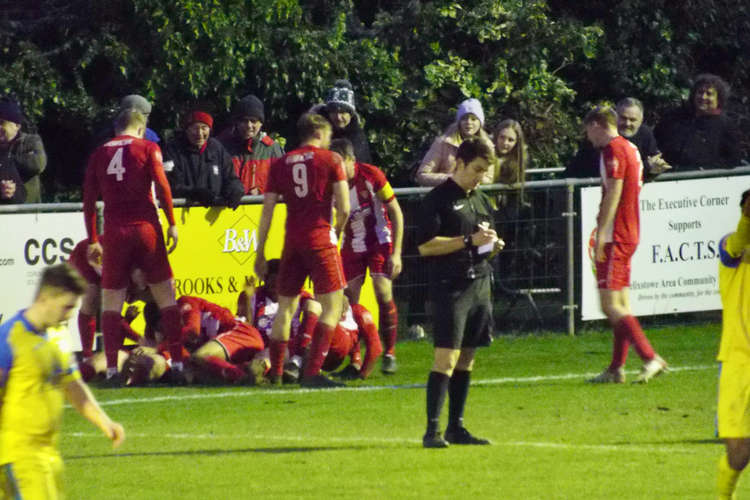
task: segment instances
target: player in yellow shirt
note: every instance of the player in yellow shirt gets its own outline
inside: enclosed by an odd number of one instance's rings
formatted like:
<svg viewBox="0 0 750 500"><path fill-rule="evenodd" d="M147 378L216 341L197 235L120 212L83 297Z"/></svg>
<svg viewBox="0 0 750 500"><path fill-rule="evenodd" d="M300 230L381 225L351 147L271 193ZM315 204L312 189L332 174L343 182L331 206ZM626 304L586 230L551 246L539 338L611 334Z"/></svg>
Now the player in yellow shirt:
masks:
<svg viewBox="0 0 750 500"><path fill-rule="evenodd" d="M720 499L732 499L739 475L746 466L750 456L750 253L747 249L750 244L750 190L743 192L741 204L742 214L735 232L724 237L720 243L719 285L723 309L722 334L718 357L721 364L718 405L718 436L725 441L726 451L719 461L718 486Z"/></svg>
<svg viewBox="0 0 750 500"><path fill-rule="evenodd" d="M87 284L67 263L44 269L36 296L30 307L21 311L0 327L0 469L0 498L55 499L62 497L62 462L57 446L65 397L78 412L102 430L115 446L119 446L125 437L123 427L110 419L100 407L82 380L70 350L65 348L68 334L54 328L70 317Z"/></svg>

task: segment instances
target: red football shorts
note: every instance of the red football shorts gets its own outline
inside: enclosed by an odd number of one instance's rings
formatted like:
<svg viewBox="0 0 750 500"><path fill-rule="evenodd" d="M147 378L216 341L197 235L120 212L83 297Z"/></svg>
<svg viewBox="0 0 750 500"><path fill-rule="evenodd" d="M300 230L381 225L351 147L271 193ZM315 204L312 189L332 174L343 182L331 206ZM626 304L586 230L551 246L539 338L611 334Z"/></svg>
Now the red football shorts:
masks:
<svg viewBox="0 0 750 500"><path fill-rule="evenodd" d="M620 290L623 288L630 287L630 280L631 268L630 261L638 245L615 243L607 243L604 248L606 259L602 262L596 260L596 274L599 289L616 290Z"/></svg>
<svg viewBox="0 0 750 500"><path fill-rule="evenodd" d="M281 258L278 278L279 294L288 297L292 297L299 294L308 275L312 279L315 294L324 294L343 289L346 285L341 259L337 248L333 246L315 249L303 248L296 248L286 243Z"/></svg>
<svg viewBox="0 0 750 500"><path fill-rule="evenodd" d="M226 354L228 361L237 364L246 362L251 360L256 353L264 349L264 343L260 333L253 327L247 324L238 322L236 326L231 330L217 336L214 340L222 346Z"/></svg>
<svg viewBox="0 0 750 500"><path fill-rule="evenodd" d="M69 264L75 268L83 277L87 283L99 286L102 278L90 264L87 257L88 245L88 240L83 240L77 244L72 253L69 255L68 260Z"/></svg>
<svg viewBox="0 0 750 500"><path fill-rule="evenodd" d="M387 267L388 259L392 252L390 245L379 245L374 248L365 252L357 253L349 249L342 250L341 255L345 277L348 282L356 278L364 277L368 268L371 276L378 275L390 277Z"/></svg>
<svg viewBox="0 0 750 500"><path fill-rule="evenodd" d="M129 286L131 270L139 267L144 273L148 283L157 283L170 279L173 275L168 259L164 240L159 223L143 222L142 223L120 226L105 225L105 237L103 242L102 277L102 288L109 289L121 289Z"/></svg>

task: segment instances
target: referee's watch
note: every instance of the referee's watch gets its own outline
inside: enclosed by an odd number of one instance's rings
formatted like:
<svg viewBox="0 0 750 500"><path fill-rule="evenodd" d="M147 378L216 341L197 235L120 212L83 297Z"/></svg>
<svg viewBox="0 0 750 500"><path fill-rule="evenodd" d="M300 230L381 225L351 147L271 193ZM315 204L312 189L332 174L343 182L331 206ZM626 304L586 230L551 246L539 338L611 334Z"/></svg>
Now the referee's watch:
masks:
<svg viewBox="0 0 750 500"><path fill-rule="evenodd" d="M463 238L463 242L466 248L471 248L473 245L472 240L472 236L470 235L465 235Z"/></svg>

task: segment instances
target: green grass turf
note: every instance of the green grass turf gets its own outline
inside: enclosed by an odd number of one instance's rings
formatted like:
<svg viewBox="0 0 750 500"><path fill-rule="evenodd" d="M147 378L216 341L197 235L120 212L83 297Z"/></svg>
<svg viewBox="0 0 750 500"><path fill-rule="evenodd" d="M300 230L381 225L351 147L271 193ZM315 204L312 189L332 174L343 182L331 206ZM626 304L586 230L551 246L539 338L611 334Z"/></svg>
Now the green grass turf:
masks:
<svg viewBox="0 0 750 500"><path fill-rule="evenodd" d="M644 385L591 386L582 381L607 366L611 347L610 332L589 332L573 338L556 334L498 338L489 349L479 350L466 412L466 425L470 430L493 441L493 446L426 450L420 447L425 418L423 385L433 358L429 342L402 342L398 346L399 373L388 378L376 371L369 381L353 383L349 389L329 391L303 391L292 386L281 390L235 387L93 389L106 411L126 426L127 440L119 450L112 452L104 436L68 408L60 445L66 464L66 489L70 499L379 498L608 499L694 499L714 497L715 469L723 447L714 439L717 369L715 361L720 327L713 325L661 328L648 332L654 346L675 370ZM627 374L632 380L641 363L631 351ZM749 495L750 481L737 490Z"/></svg>

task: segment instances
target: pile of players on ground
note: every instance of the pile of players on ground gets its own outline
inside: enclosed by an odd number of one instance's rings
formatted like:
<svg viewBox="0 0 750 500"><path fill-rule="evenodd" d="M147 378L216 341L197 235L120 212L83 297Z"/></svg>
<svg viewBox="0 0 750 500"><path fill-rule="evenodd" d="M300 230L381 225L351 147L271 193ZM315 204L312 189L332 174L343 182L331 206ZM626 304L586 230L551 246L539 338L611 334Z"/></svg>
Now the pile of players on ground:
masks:
<svg viewBox="0 0 750 500"><path fill-rule="evenodd" d="M107 387L136 386L153 383L269 385L267 374L270 367L268 347L271 327L278 308L276 285L279 260L270 260L268 277L261 286L250 282L238 296L236 315L228 309L198 297L182 296L178 300L182 318L181 338L185 363L184 374L174 378L170 371L170 350L159 329L159 309L150 297L139 271L134 271L127 301L143 300L146 304L143 310L145 330L142 336L133 330L131 323L140 314L136 305L129 306L121 321L121 336L134 342L130 346L124 345L117 353L118 377L106 379L106 352L94 352L96 318L83 313L78 318L82 347L79 366L84 379ZM350 305L345 298L344 312L338 324L322 369L343 380L365 379L370 374L383 350L376 325L369 311L361 304ZM320 311L320 306L309 293L303 293L293 320L283 376L283 383L297 383ZM87 243L84 239L70 261L78 267L91 265L84 259L76 259L74 255L85 250ZM394 373L396 368L384 366L384 373ZM348 357L350 362L339 371Z"/></svg>

